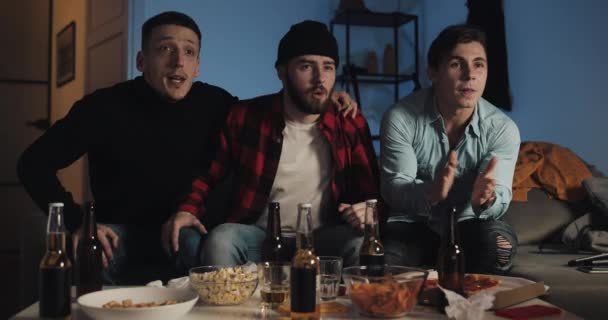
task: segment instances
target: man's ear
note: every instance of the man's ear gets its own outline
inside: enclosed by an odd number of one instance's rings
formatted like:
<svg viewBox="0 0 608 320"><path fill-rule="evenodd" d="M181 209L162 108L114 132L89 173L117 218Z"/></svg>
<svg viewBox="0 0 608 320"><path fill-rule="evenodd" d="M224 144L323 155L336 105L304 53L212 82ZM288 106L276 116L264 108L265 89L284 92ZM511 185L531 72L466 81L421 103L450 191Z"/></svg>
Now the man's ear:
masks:
<svg viewBox="0 0 608 320"><path fill-rule="evenodd" d="M282 81L285 81L286 79L286 66L284 65L279 65L277 66L276 67L277 74L278 78Z"/></svg>
<svg viewBox="0 0 608 320"><path fill-rule="evenodd" d="M136 62L137 70L141 72L143 72L145 63L144 58L142 51L140 51L137 53Z"/></svg>
<svg viewBox="0 0 608 320"><path fill-rule="evenodd" d="M200 74L200 54L197 58L196 67L194 77L198 77Z"/></svg>

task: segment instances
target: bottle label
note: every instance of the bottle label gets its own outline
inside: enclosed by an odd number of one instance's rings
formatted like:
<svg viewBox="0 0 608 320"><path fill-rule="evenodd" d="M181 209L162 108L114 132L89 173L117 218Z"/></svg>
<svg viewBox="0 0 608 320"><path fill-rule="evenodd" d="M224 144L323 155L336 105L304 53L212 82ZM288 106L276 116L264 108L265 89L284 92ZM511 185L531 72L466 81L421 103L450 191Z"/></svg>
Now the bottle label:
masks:
<svg viewBox="0 0 608 320"><path fill-rule="evenodd" d="M292 268L291 271L291 311L301 313L315 312L316 304L316 290L318 279L316 269Z"/></svg>

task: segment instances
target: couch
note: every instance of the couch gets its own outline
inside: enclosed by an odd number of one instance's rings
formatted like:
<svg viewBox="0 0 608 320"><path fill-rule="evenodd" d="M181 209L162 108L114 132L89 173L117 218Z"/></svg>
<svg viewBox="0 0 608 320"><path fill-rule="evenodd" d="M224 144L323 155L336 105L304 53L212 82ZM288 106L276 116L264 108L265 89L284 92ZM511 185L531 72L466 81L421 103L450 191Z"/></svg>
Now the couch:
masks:
<svg viewBox="0 0 608 320"><path fill-rule="evenodd" d="M561 243L561 233L565 227L578 217L593 209L588 203L571 204L558 200L549 198L544 192L538 189L532 189L528 194L528 202L512 202L505 216L505 221L512 225L518 237L519 245L513 268L508 275L522 277L537 281L542 281L550 288L548 292L542 299L565 309L585 319L608 319L608 306L603 305L608 301L608 274L591 274L580 272L574 267L566 266L569 260L585 257L596 253L583 251L575 252Z"/></svg>

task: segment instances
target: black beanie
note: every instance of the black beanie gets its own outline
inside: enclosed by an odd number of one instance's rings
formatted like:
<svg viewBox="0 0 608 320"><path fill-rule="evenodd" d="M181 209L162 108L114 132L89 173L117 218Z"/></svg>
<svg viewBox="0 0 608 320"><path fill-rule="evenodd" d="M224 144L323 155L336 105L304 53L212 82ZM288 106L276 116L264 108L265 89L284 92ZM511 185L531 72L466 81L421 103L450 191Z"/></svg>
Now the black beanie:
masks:
<svg viewBox="0 0 608 320"><path fill-rule="evenodd" d="M279 44L277 58L275 65L276 66L286 63L292 58L297 56L310 54L326 56L331 58L335 61L336 67L339 65L339 59L337 42L334 36L328 30L325 24L315 21L307 20L296 24L292 25L289 31L284 35Z"/></svg>

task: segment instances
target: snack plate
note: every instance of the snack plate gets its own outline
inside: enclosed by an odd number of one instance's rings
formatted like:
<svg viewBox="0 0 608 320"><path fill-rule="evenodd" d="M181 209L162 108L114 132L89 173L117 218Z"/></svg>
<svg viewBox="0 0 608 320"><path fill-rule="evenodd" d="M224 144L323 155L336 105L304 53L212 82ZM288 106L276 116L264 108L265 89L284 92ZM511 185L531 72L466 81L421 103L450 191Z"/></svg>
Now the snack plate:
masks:
<svg viewBox="0 0 608 320"><path fill-rule="evenodd" d="M124 288L104 290L91 293L82 296L78 298L77 302L80 308L90 317L94 319L135 320L148 320L177 319L190 311L197 301L198 297L197 293L189 289L177 289L150 287L132 287L128 288ZM152 302L159 304L172 299L179 303L167 305L137 308L102 308L103 305L113 300L120 303L127 299L131 299L134 304L139 303L147 303Z"/></svg>

